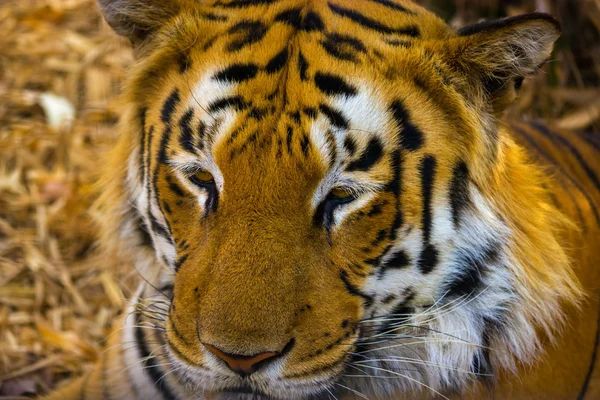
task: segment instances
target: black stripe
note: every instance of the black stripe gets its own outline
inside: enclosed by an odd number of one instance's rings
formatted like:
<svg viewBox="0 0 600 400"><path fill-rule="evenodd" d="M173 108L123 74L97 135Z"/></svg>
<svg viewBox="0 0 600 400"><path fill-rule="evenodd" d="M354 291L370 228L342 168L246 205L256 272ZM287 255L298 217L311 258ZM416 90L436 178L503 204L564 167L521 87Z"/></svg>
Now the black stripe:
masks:
<svg viewBox="0 0 600 400"><path fill-rule="evenodd" d="M158 168L158 164L167 164L168 162L167 149L172 132L171 128L167 125L164 132L159 145L158 155L157 159L158 163L156 168Z"/></svg>
<svg viewBox="0 0 600 400"><path fill-rule="evenodd" d="M144 334L144 328L141 314L137 314L136 319L135 336L140 355L140 359L146 359L143 371L148 374L148 376L153 385L158 389L166 400L176 400L177 397L166 381L166 379L162 379L167 371L164 371L158 363L150 350Z"/></svg>
<svg viewBox="0 0 600 400"><path fill-rule="evenodd" d="M414 151L418 149L422 146L424 141L422 132L412 123L408 113L400 100L396 100L390 104L390 111L391 111L398 128L400 144L404 148L410 151Z"/></svg>
<svg viewBox="0 0 600 400"><path fill-rule="evenodd" d="M346 169L346 171L367 171L375 165L382 158L383 152L383 147L379 139L373 136L369 141L365 150L358 159L350 163Z"/></svg>
<svg viewBox="0 0 600 400"><path fill-rule="evenodd" d="M151 126L149 132L148 130L147 148L145 151L145 160L144 165L146 180L145 180L147 200L147 214L151 224L146 224L149 231L153 231L152 222L153 218L151 210L152 192L152 183L150 173L151 164L151 160L150 156L152 143L153 139L154 126ZM153 245L154 243L153 239L152 241Z"/></svg>
<svg viewBox="0 0 600 400"><path fill-rule="evenodd" d="M229 108L233 108L237 110L242 110L250 105L240 96L232 96L220 99L214 102L208 106L208 112L212 113Z"/></svg>
<svg viewBox="0 0 600 400"><path fill-rule="evenodd" d="M190 49L178 52L177 56L179 69L179 72L182 73L186 72L191 66L191 61L189 51L189 50Z"/></svg>
<svg viewBox="0 0 600 400"><path fill-rule="evenodd" d="M578 135L586 142L597 150L600 151L600 134L598 134L591 132L579 132Z"/></svg>
<svg viewBox="0 0 600 400"><path fill-rule="evenodd" d="M172 242L172 239L166 227L165 227L158 222L154 216L154 215L150 214L149 218L151 222L151 228L154 233L160 236L161 236L170 242Z"/></svg>
<svg viewBox="0 0 600 400"><path fill-rule="evenodd" d="M452 216L455 228L459 227L461 215L463 211L468 205L470 201L468 190L469 174L468 168L465 162L461 161L454 167L450 187L450 193L449 193Z"/></svg>
<svg viewBox="0 0 600 400"><path fill-rule="evenodd" d="M229 82L239 83L247 81L255 77L259 69L258 65L251 63L246 63L244 64L238 63L231 65L225 69L219 72L214 75L213 79L220 81Z"/></svg>
<svg viewBox="0 0 600 400"><path fill-rule="evenodd" d="M139 240L139 244L144 247L148 247L153 248L153 242L152 238L149 233L147 225L138 212L135 212L135 225Z"/></svg>
<svg viewBox="0 0 600 400"><path fill-rule="evenodd" d="M147 136L146 131L146 118L147 108L142 108L139 112L140 124L141 126L139 152L139 166L140 170L139 177L142 185L144 181L145 168L144 159L146 136Z"/></svg>
<svg viewBox="0 0 600 400"><path fill-rule="evenodd" d="M302 53L303 52L299 52L298 59L298 67L300 75L301 80L305 81L308 80L307 69L308 71L308 63Z"/></svg>
<svg viewBox="0 0 600 400"><path fill-rule="evenodd" d="M431 272L436 266L439 260L437 248L433 245L428 243L425 247L420 254L419 261L418 259L417 266L423 274L427 274Z"/></svg>
<svg viewBox="0 0 600 400"><path fill-rule="evenodd" d="M489 350L493 326L498 324L496 322L484 317L484 328L482 332L482 346L476 350L471 365L471 371L475 374L479 375L477 379L484 381L491 381L493 374L493 369L490 361ZM487 382L490 386L493 382Z"/></svg>
<svg viewBox="0 0 600 400"><path fill-rule="evenodd" d="M599 306L598 314L596 332L593 350L591 359L585 379L578 396L576 400L584 400L594 371L597 357L598 349L600 342L600 308Z"/></svg>
<svg viewBox="0 0 600 400"><path fill-rule="evenodd" d="M515 132L517 133L529 143L531 147L537 151L540 156L545 159L548 163L553 165L559 173L558 176L563 177L570 183L578 189L581 194L585 197L589 206L594 214L597 223L600 227L600 216L594 202L586 191L577 180L570 176L568 172L561 168L557 161L527 134L526 131L515 125L511 125ZM581 216L583 215L578 203L572 196L571 198L581 218L581 222L585 224L585 219ZM565 186L565 191L570 194L571 192Z"/></svg>
<svg viewBox="0 0 600 400"><path fill-rule="evenodd" d="M322 103L319 106L320 111L328 118L331 124L337 128L342 129L348 129L349 125L349 122L340 111L335 110L326 105Z"/></svg>
<svg viewBox="0 0 600 400"><path fill-rule="evenodd" d="M449 299L464 296L471 296L476 295L478 291L483 285L483 280L492 263L497 261L499 254L499 244L495 243L477 254L463 252L458 252L456 263L458 270L451 273L449 280L443 285L442 294Z"/></svg>
<svg viewBox="0 0 600 400"><path fill-rule="evenodd" d="M300 23L301 17L300 19L301 8L296 8L287 10L281 12L276 16L275 21L280 22L286 23L298 29L300 27Z"/></svg>
<svg viewBox="0 0 600 400"><path fill-rule="evenodd" d="M174 265L174 268L176 272L180 269L180 268L187 260L189 256L190 255L186 254L177 259Z"/></svg>
<svg viewBox="0 0 600 400"><path fill-rule="evenodd" d="M180 145L187 151L193 154L195 153L193 135L193 131L191 125L191 121L194 115L193 109L189 109L182 117L179 121L179 125L181 132L179 139Z"/></svg>
<svg viewBox="0 0 600 400"><path fill-rule="evenodd" d="M542 134L551 139L555 139L568 148L578 161L586 173L588 177L593 183L597 190L600 191L600 181L598 177L595 173L589 166L584 158L574 145L565 138L554 132L548 129L544 125L534 122L530 124L538 129Z"/></svg>
<svg viewBox="0 0 600 400"><path fill-rule="evenodd" d="M288 51L286 47L271 59L265 67L265 71L269 74L275 73L281 70L287 61L288 57Z"/></svg>
<svg viewBox="0 0 600 400"><path fill-rule="evenodd" d="M407 253L401 249L393 254L391 258L387 260L383 266L384 268L388 268L401 269L407 266L409 266L411 261Z"/></svg>
<svg viewBox="0 0 600 400"><path fill-rule="evenodd" d="M307 32L314 31L321 31L325 28L322 20L320 16L316 13L310 10L301 22L301 26L300 29Z"/></svg>
<svg viewBox="0 0 600 400"><path fill-rule="evenodd" d="M411 260L407 253L403 250L400 250L392 254L392 255L388 260L383 263L377 273L378 278L382 279L385 273L389 269L403 269L411 265Z"/></svg>
<svg viewBox="0 0 600 400"><path fill-rule="evenodd" d="M257 5L266 5L273 4L279 0L234 0L229 2L219 1L213 5L225 8L244 8Z"/></svg>
<svg viewBox="0 0 600 400"><path fill-rule="evenodd" d="M386 185L386 189L394 194L398 202L402 184L401 178L402 164L403 158L402 154L400 150L397 149L392 152L391 159L391 166L393 173L393 177L391 181Z"/></svg>
<svg viewBox="0 0 600 400"><path fill-rule="evenodd" d="M370 0L374 2L382 5L395 10L413 15L416 15L416 13L406 8L401 5L389 0Z"/></svg>
<svg viewBox="0 0 600 400"><path fill-rule="evenodd" d="M305 156L307 155L310 148L310 142L308 136L305 134L304 134L301 140L301 146L302 152L304 155Z"/></svg>
<svg viewBox="0 0 600 400"><path fill-rule="evenodd" d="M378 256L364 260L364 263L372 266L375 268L379 268L381 265L381 261L384 256L387 255L393 246L393 244L390 244L384 248Z"/></svg>
<svg viewBox="0 0 600 400"><path fill-rule="evenodd" d="M185 197L186 195L185 191L178 185L170 179L168 179L169 189L175 193L178 197Z"/></svg>
<svg viewBox="0 0 600 400"><path fill-rule="evenodd" d="M349 84L342 78L336 75L321 72L317 72L314 77L315 84L319 90L328 95L336 95L353 96L357 94L357 90L353 86Z"/></svg>
<svg viewBox="0 0 600 400"><path fill-rule="evenodd" d="M366 49L363 43L356 38L349 36L336 33L328 34L325 39L321 40L320 43L328 54L341 60L350 61L356 61L356 57L357 53L365 53Z"/></svg>
<svg viewBox="0 0 600 400"><path fill-rule="evenodd" d="M206 133L206 129L207 129L206 125L204 121L200 121L197 129L198 135L197 146L199 150L203 150L204 146L204 140Z"/></svg>
<svg viewBox="0 0 600 400"><path fill-rule="evenodd" d="M412 46L412 43L406 40L394 39L387 39L385 42L389 45L396 47L409 48Z"/></svg>
<svg viewBox="0 0 600 400"><path fill-rule="evenodd" d="M164 216L164 211L160 202L159 199L158 183L159 171L161 164L168 164L167 147L172 133L170 126L167 126L160 141L157 158L157 162L154 169L152 183L154 191L154 195L153 199L156 203ZM151 223L151 227L155 232L166 239L173 245L172 231L169 223L165 218L166 227L158 223L151 211L151 201L149 197L149 207L148 211Z"/></svg>
<svg viewBox="0 0 600 400"><path fill-rule="evenodd" d="M333 4L330 1L329 8L336 14L348 18L366 28L371 29L384 34L394 34L392 33L407 35L413 37L419 37L420 33L418 27L414 26L410 26L402 28L392 28L382 24L378 21L367 17L356 11Z"/></svg>
<svg viewBox="0 0 600 400"><path fill-rule="evenodd" d="M290 154L293 154L292 145L293 134L293 130L292 126L288 125L287 128L286 142L287 148Z"/></svg>
<svg viewBox="0 0 600 400"><path fill-rule="evenodd" d="M330 161L329 163L331 168L334 166L337 160L338 156L337 145L335 137L333 133L330 129L327 129L325 133L328 146L329 149Z"/></svg>
<svg viewBox="0 0 600 400"><path fill-rule="evenodd" d="M561 30L559 23L551 16L547 14L534 12L535 13L530 13L506 18L491 20L466 26L458 30L458 34L461 36L467 36L487 31L489 32L500 29L516 25L526 21L533 21L542 19L556 26L559 31Z"/></svg>
<svg viewBox="0 0 600 400"><path fill-rule="evenodd" d="M208 194L208 198L206 204L206 209L204 214L204 218L208 217L209 213L213 212L213 214L216 210L218 206L219 198L219 193L215 184L210 186L206 188Z"/></svg>
<svg viewBox="0 0 600 400"><path fill-rule="evenodd" d="M215 14L210 12L202 15L205 19L206 19L210 21L218 21L223 22L228 20L228 17L226 16Z"/></svg>
<svg viewBox="0 0 600 400"><path fill-rule="evenodd" d="M404 298L401 302L394 306L389 315L391 317L389 321L383 323L377 332L382 333L392 334L394 330L398 329L400 325L404 324L410 320L411 316L415 311L413 307L409 306L409 303L414 299L415 295L414 291L410 288L406 288L404 295Z"/></svg>
<svg viewBox="0 0 600 400"><path fill-rule="evenodd" d="M346 136L343 143L344 147L348 153L351 157L355 155L356 149L356 144L355 140L351 137L350 136Z"/></svg>
<svg viewBox="0 0 600 400"><path fill-rule="evenodd" d="M161 119L163 123L168 124L171 122L172 115L174 112L176 107L180 101L178 89L174 89L167 99L164 103L161 112Z"/></svg>
<svg viewBox="0 0 600 400"><path fill-rule="evenodd" d="M421 180L423 203L422 218L423 242L429 244L432 226L432 199L434 178L436 167L436 160L432 155L427 155L422 161L419 167L419 169Z"/></svg>
<svg viewBox="0 0 600 400"><path fill-rule="evenodd" d="M347 272L344 270L340 270L340 278L343 282L344 286L349 294L363 298L364 302L364 307L366 308L370 307L373 303L373 297L369 295L364 293L353 285L349 280Z"/></svg>
<svg viewBox="0 0 600 400"><path fill-rule="evenodd" d="M228 43L227 50L230 51L237 51L247 46L258 42L263 39L269 27L258 21L254 21L244 20L231 27L228 34L234 34L239 35Z"/></svg>

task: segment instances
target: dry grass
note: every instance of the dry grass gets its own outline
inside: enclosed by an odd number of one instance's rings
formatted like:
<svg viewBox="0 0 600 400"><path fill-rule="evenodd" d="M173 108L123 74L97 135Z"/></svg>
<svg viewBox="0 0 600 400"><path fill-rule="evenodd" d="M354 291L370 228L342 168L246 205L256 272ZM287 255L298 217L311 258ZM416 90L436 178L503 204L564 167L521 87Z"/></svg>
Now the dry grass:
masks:
<svg viewBox="0 0 600 400"><path fill-rule="evenodd" d="M103 339L126 301L134 274L113 255L99 254L95 245L96 229L88 210L94 196L91 186L98 172L99 156L115 142L119 103L118 94L127 67L132 61L129 46L110 32L97 13L93 0L3 0L0 7L0 169L0 396L19 396L45 392L66 378L82 372L98 357ZM496 16L529 11L535 8L553 11L562 16L566 34L552 63L545 68L546 73L526 82L519 101L510 112L515 116L546 119L572 129L600 130L600 89L597 84L600 71L600 1L581 1L579 7L568 7L567 0L507 2L480 0L476 2L461 0L425 1L433 9L452 16L452 22L459 25L475 21L481 16ZM48 106L60 104L62 98L72 105L75 118L71 123L53 126L48 117L56 114ZM49 92L60 98L48 97Z"/></svg>

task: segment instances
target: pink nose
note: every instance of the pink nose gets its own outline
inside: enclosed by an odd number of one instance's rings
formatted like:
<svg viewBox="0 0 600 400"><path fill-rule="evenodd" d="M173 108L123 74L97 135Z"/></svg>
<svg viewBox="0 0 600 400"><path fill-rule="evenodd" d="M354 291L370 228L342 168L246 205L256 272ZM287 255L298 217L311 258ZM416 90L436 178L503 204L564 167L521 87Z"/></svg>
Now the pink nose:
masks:
<svg viewBox="0 0 600 400"><path fill-rule="evenodd" d="M253 373L257 370L261 362L278 356L281 353L275 352L264 352L249 356L229 354L224 352L212 345L203 343L204 346L214 355L226 363L229 368L233 371L244 377Z"/></svg>

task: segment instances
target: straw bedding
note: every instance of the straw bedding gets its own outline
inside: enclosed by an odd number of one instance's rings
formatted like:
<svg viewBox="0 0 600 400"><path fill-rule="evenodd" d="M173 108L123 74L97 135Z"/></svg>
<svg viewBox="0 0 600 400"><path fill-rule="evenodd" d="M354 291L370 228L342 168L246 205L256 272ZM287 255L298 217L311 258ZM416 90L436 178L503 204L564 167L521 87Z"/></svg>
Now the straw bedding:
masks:
<svg viewBox="0 0 600 400"><path fill-rule="evenodd" d="M116 123L120 107L119 92L133 58L128 43L113 34L99 15L93 0L3 0L0 4L0 395L15 398L43 393L80 374L101 354L103 340L110 331L112 322L121 311L137 278L131 267L119 262L118 255L101 253L96 239L98 231L89 208L95 197L93 186L102 164L101 156L117 140ZM491 0L469 1L428 1L432 9L453 14L452 22L457 25L475 21L482 15L513 14L541 8L561 15L566 21L566 35L552 63L544 68L546 73L526 82L518 103L509 112L514 116L551 120L561 127L600 131L600 91L597 78L600 71L600 1L581 1L580 9L561 1L495 2Z"/></svg>

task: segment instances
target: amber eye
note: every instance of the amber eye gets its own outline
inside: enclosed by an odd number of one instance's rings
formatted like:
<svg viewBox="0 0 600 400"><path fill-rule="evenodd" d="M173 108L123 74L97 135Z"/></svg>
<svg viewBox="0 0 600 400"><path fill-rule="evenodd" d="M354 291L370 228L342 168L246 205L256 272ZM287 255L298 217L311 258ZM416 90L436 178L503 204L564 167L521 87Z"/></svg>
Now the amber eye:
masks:
<svg viewBox="0 0 600 400"><path fill-rule="evenodd" d="M351 201L355 199L355 197L353 193L346 189L342 188L335 188L333 189L332 189L329 195L331 199L332 200L338 203L346 203Z"/></svg>
<svg viewBox="0 0 600 400"><path fill-rule="evenodd" d="M190 176L189 178L191 182L199 186L204 187L214 185L214 179L213 175L206 171L202 170L201 170Z"/></svg>

